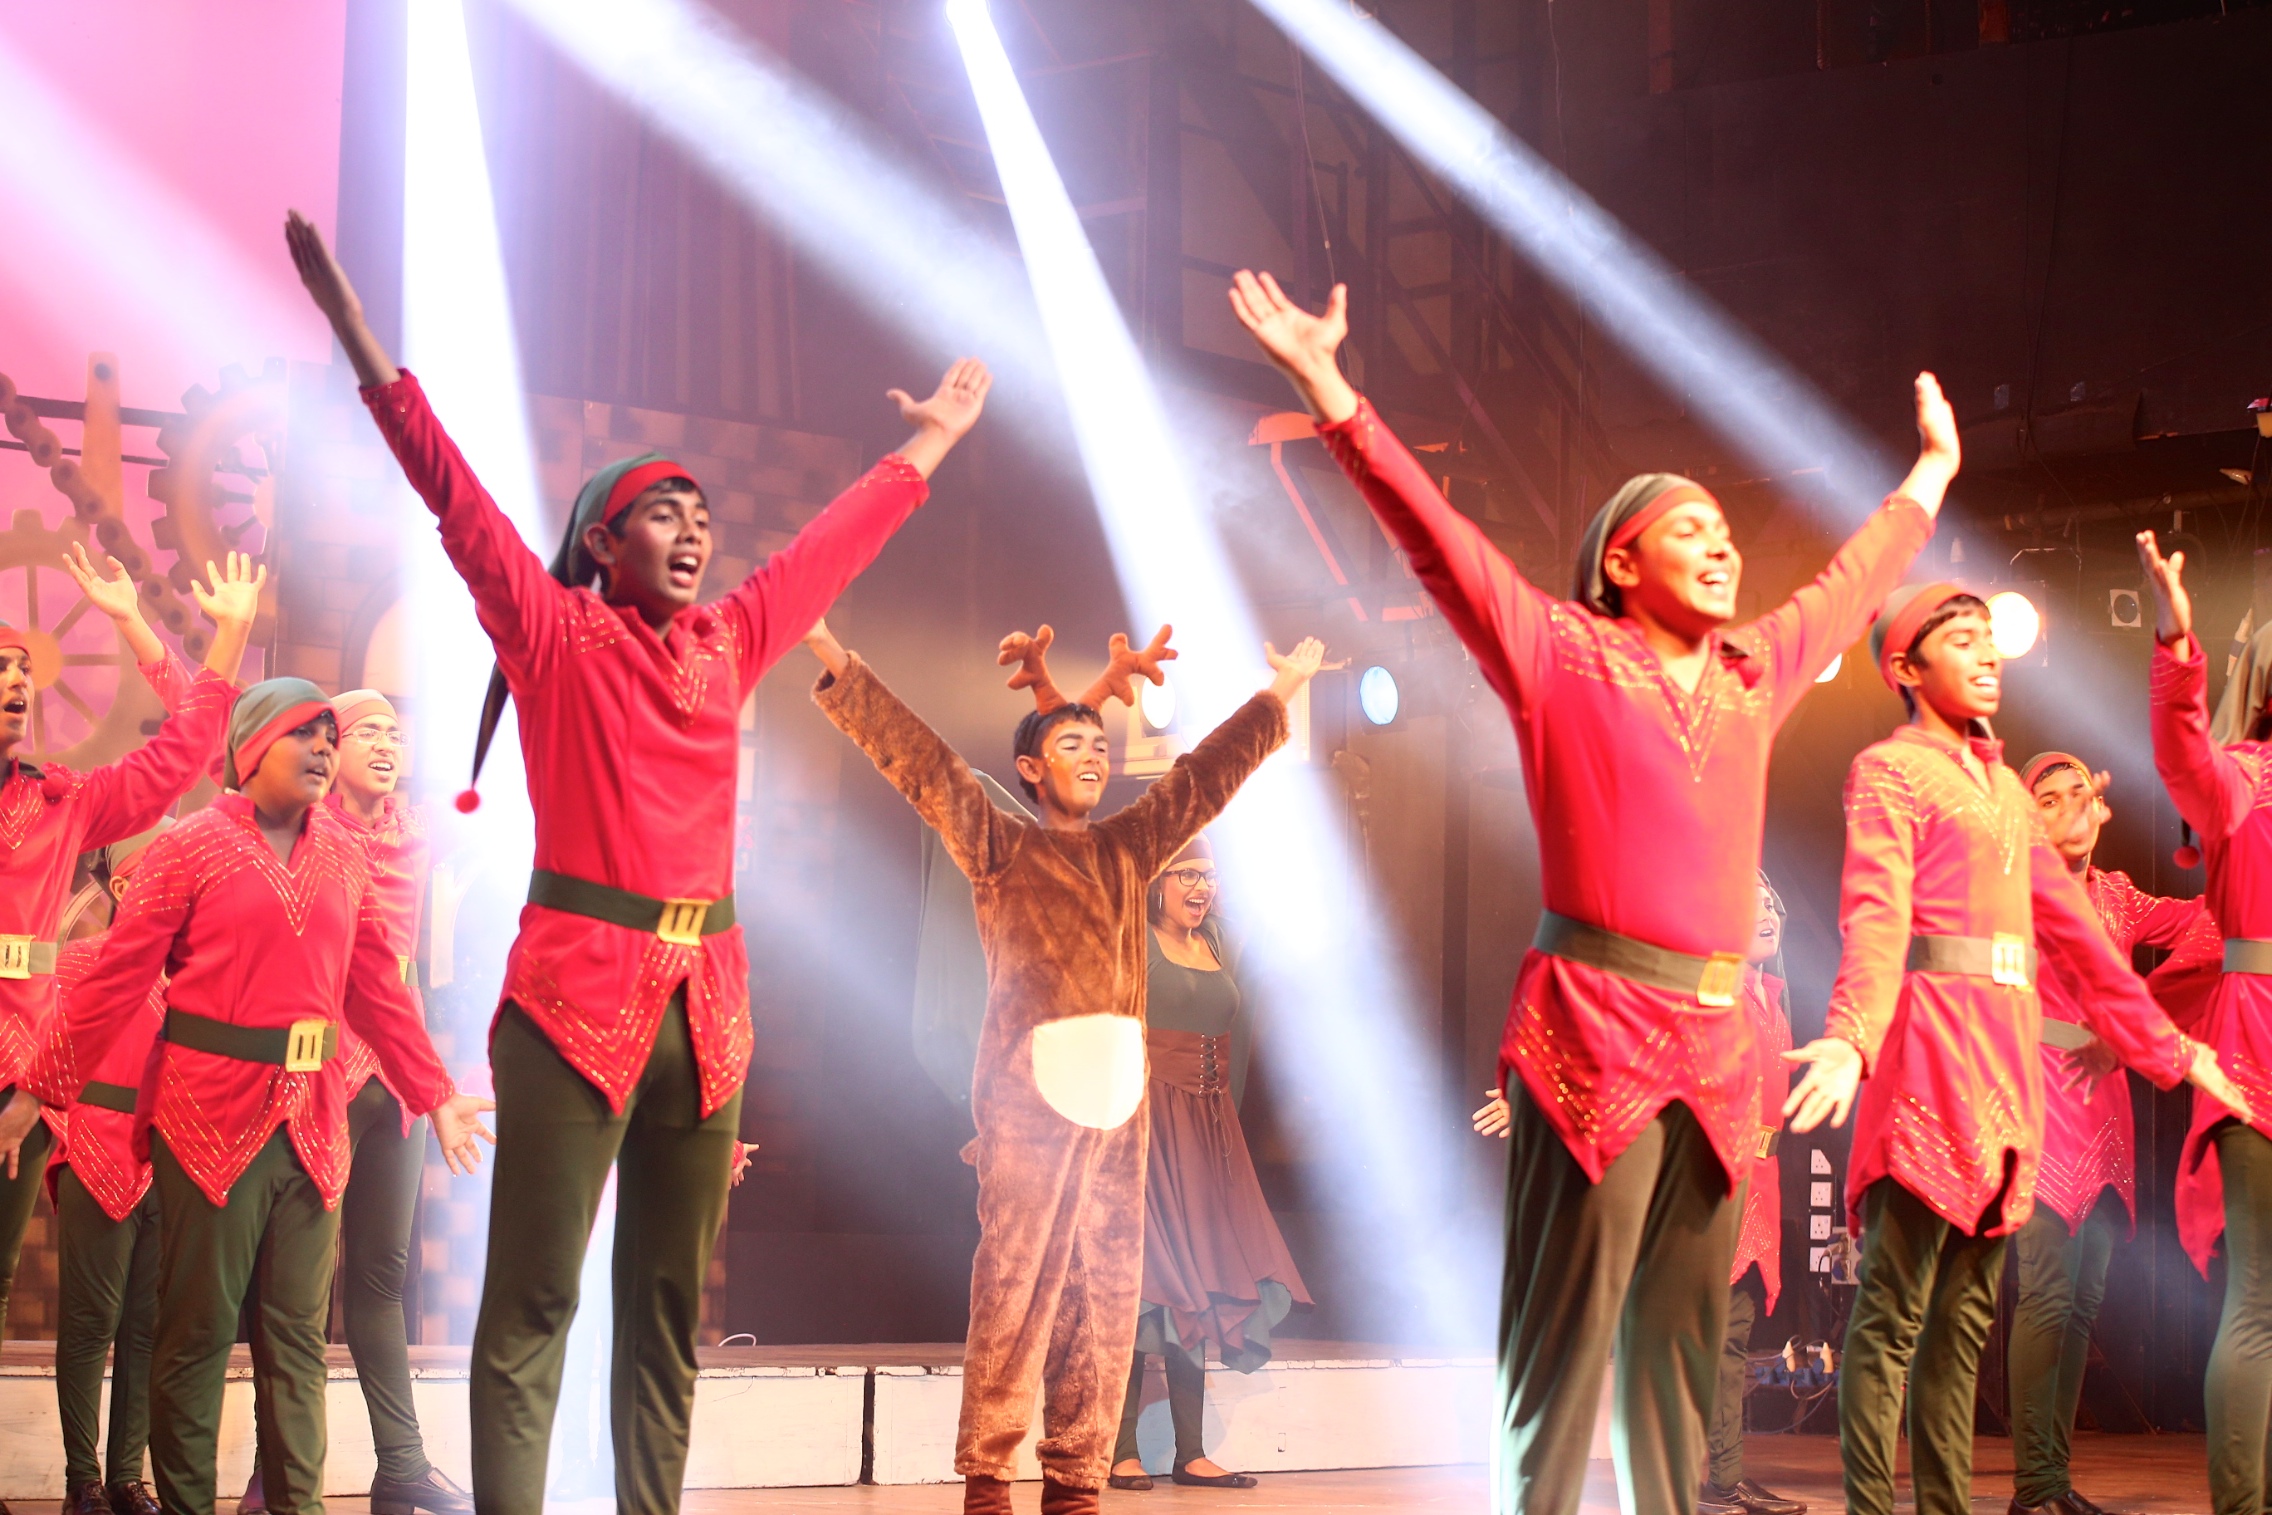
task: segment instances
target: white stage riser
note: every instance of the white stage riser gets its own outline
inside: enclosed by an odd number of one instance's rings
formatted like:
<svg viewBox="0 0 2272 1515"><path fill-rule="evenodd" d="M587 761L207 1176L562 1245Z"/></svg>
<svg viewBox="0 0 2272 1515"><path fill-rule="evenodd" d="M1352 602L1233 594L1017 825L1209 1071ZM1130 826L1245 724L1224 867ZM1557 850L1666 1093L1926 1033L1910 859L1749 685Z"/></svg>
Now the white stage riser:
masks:
<svg viewBox="0 0 2272 1515"><path fill-rule="evenodd" d="M873 1481L880 1484L950 1482L961 1382L960 1368L707 1369L698 1379L687 1487L715 1489L852 1485L860 1479L868 1376L874 1375ZM1206 1445L1227 1466L1258 1472L1443 1465L1484 1461L1492 1420L1492 1367L1486 1360L1287 1362L1245 1375L1214 1367L1208 1374ZM60 1499L63 1492L60 1429L52 1376L43 1370L0 1373L0 1500ZM324 1493L337 1497L366 1492L375 1466L367 1414L354 1375L335 1372L328 1384L329 1445ZM466 1379L462 1373L420 1372L413 1387L428 1455L460 1484L471 1481ZM250 1379L234 1371L225 1391L217 1475L224 1508L249 1475L253 1458L253 1399ZM1138 1436L1146 1465L1165 1472L1172 1455L1172 1437L1156 1368ZM1019 1478L1038 1478L1039 1407L1019 1455ZM603 1385L592 1394L591 1425L604 1437L606 1409Z"/></svg>
<svg viewBox="0 0 2272 1515"><path fill-rule="evenodd" d="M1248 1376L1216 1367L1208 1371L1204 1436L1209 1455L1225 1466L1255 1473L1461 1464L1486 1461L1493 1416L1493 1365L1481 1360L1337 1361L1275 1363ZM952 1464L961 1382L960 1370L884 1367L876 1370L873 1482L881 1485L956 1481ZM1172 1431L1155 1364L1138 1430L1139 1451L1148 1469L1165 1473L1173 1458ZM1018 1478L1038 1478L1039 1405L1018 1457Z"/></svg>

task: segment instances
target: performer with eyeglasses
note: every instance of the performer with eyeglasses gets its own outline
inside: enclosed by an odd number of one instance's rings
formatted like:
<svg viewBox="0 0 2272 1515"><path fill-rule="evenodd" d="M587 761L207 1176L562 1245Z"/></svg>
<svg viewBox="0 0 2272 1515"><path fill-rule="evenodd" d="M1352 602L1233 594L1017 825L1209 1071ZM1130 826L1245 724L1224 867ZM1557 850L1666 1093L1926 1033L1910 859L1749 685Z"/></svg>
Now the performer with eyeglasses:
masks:
<svg viewBox="0 0 2272 1515"><path fill-rule="evenodd" d="M1273 1331L1294 1306L1312 1303L1262 1192L1238 1117L1253 1047L1252 1016L1236 978L1236 950L1217 912L1217 873L1206 836L1193 838L1152 883L1148 893L1146 1032L1151 1130L1145 1197L1144 1262L1135 1350L1109 1485L1122 1490L1152 1488L1136 1446L1147 1356L1162 1358L1175 1445L1171 1477L1179 1486L1254 1488L1254 1477L1226 1470L1205 1456L1202 1440L1206 1362L1209 1351L1226 1367L1250 1374L1271 1360Z"/></svg>

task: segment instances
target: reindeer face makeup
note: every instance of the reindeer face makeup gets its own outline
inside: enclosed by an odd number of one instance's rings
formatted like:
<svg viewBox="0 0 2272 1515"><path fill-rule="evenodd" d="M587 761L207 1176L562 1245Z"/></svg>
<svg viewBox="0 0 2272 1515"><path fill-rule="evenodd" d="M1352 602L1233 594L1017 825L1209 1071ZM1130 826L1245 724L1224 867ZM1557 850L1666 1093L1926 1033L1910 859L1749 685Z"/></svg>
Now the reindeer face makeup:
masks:
<svg viewBox="0 0 2272 1515"><path fill-rule="evenodd" d="M1165 683L1160 665L1177 655L1168 644L1172 628L1163 625L1143 649L1134 649L1124 634L1113 635L1105 671L1078 699L1068 700L1056 686L1046 666L1046 653L1054 638L1053 628L1044 624L1032 636L1016 631L1000 643L998 665L1018 667L1008 682L1010 689L1032 688L1037 708L1020 723L1013 741L1014 757L1022 788L1052 822L1079 826L1101 801L1110 770L1110 749L1099 707L1109 698L1133 705L1135 677Z"/></svg>

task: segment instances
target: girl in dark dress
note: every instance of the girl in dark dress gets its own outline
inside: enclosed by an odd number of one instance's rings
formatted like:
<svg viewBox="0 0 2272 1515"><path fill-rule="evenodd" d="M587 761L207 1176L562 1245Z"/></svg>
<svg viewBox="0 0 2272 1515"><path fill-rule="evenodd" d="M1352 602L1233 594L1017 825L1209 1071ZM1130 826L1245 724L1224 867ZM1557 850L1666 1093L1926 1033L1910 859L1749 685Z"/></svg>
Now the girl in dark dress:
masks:
<svg viewBox="0 0 2272 1515"><path fill-rule="evenodd" d="M1136 1452L1146 1355L1163 1357L1176 1439L1173 1481L1189 1486L1255 1487L1254 1478L1228 1472L1205 1457L1201 1444L1205 1362L1209 1345L1223 1365L1251 1373L1271 1358L1271 1331L1296 1303L1307 1307L1310 1298L1265 1202L1237 1115L1251 1040L1249 1020L1213 908L1216 885L1214 860L1203 836L1182 851L1151 885L1147 1026L1151 1133L1147 1174L1145 1258L1136 1349L1111 1481L1114 1488L1151 1488Z"/></svg>

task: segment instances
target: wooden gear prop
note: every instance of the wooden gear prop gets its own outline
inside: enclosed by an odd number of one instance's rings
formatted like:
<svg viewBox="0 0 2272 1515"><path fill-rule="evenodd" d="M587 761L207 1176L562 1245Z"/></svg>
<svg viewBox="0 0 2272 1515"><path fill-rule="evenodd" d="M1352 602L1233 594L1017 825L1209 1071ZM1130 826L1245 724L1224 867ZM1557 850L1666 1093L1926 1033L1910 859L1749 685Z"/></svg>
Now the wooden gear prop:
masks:
<svg viewBox="0 0 2272 1515"><path fill-rule="evenodd" d="M141 744L164 717L163 708L138 671L123 637L83 593L62 564L65 547L84 538L75 521L49 531L36 510L17 511L10 529L0 533L0 620L24 631L30 644L34 689L30 707L29 748L34 763L56 762L81 770L115 761Z"/></svg>
<svg viewBox="0 0 2272 1515"><path fill-rule="evenodd" d="M258 525L264 551L274 520L274 483L282 461L287 414L286 365L276 358L256 380L235 364L223 370L219 392L196 386L183 395L185 414L160 428L157 444L169 463L151 472L148 492L165 508L151 528L155 544L176 554L173 563L160 575L141 553L139 568L105 531L97 530L103 546L133 573L142 591L146 613L176 635L191 662L202 658L211 636L188 590L209 562L219 562ZM134 547L121 521L115 533L121 546ZM247 443L259 450L258 463L246 455Z"/></svg>

